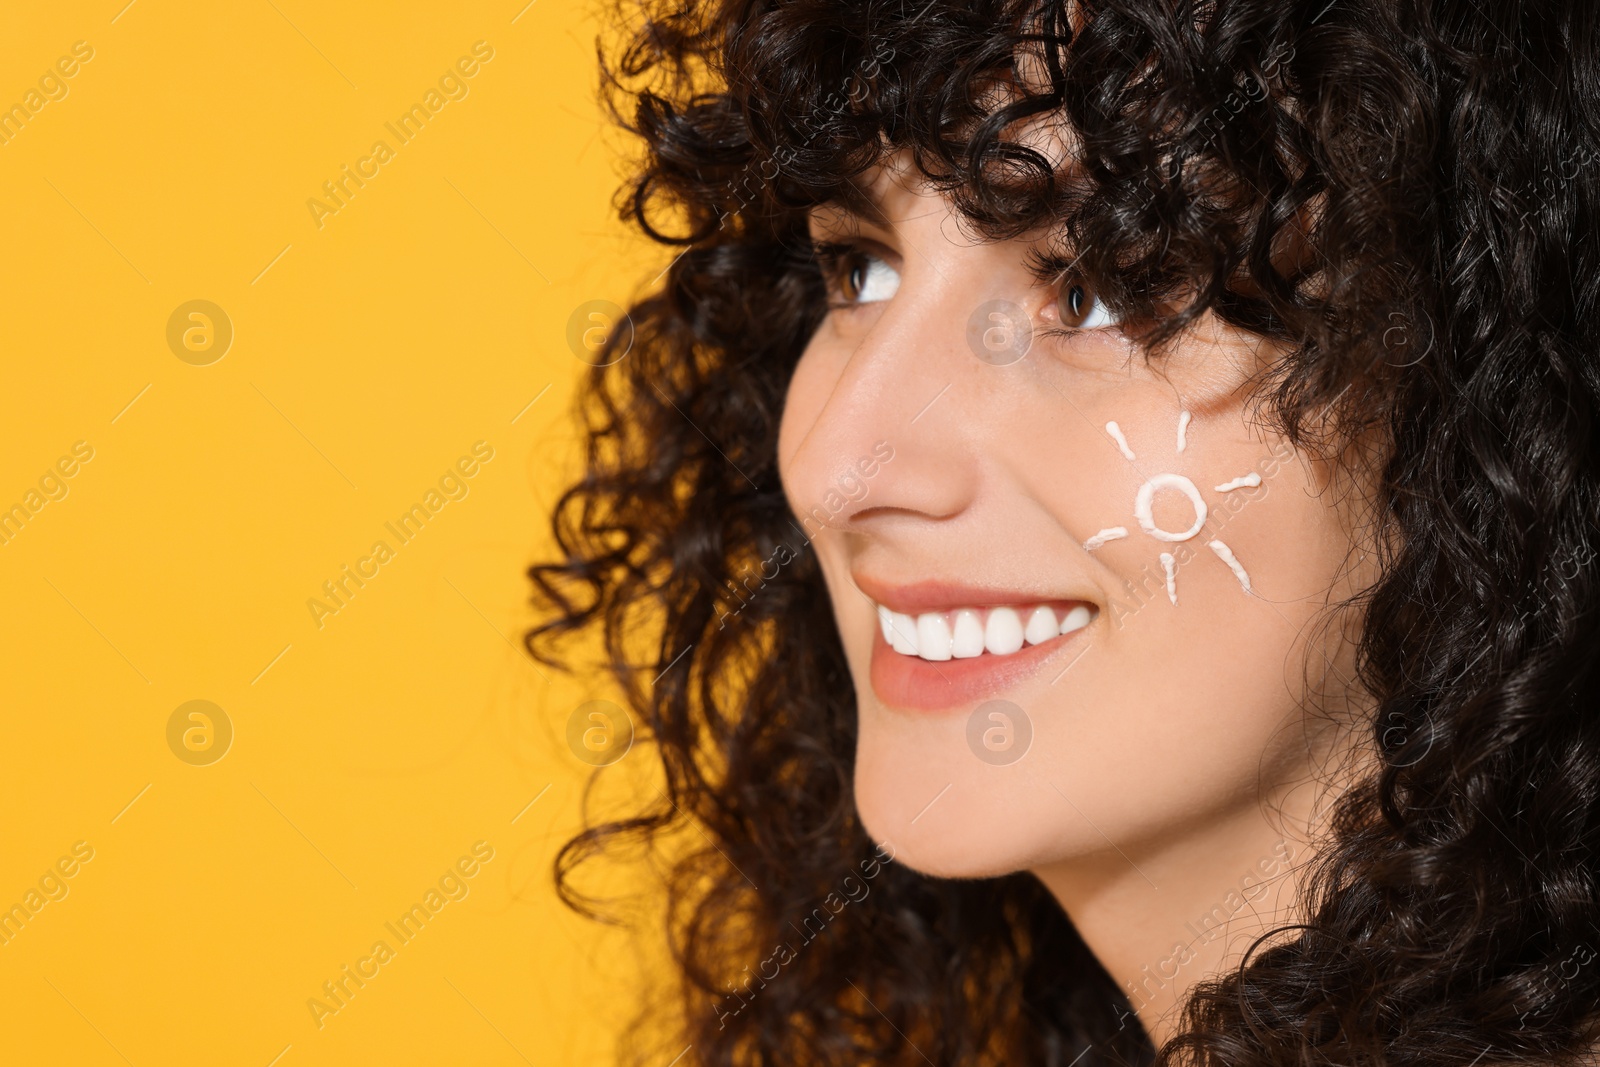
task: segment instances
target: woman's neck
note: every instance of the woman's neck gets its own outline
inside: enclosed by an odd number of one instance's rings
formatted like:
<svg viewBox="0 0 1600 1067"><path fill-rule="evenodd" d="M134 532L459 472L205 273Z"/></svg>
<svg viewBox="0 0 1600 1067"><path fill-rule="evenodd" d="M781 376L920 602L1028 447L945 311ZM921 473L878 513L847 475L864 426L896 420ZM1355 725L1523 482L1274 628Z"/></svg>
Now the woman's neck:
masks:
<svg viewBox="0 0 1600 1067"><path fill-rule="evenodd" d="M1251 803L1223 815L1211 813L1199 824L1151 843L1110 843L1102 852L1034 869L1065 910L1079 933L1127 997L1141 1023L1158 1047L1176 1033L1180 1008L1197 982L1231 971L1257 936L1292 919L1302 865L1310 855L1314 815ZM1275 811L1270 822L1262 809Z"/></svg>

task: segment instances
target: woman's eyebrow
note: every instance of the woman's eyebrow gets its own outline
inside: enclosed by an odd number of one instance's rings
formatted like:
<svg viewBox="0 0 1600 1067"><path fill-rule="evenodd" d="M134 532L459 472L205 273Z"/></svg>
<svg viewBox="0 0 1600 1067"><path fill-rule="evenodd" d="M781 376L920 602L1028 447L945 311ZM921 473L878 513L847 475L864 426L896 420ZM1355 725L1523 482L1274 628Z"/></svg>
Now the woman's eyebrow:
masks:
<svg viewBox="0 0 1600 1067"><path fill-rule="evenodd" d="M809 218L812 229L833 237L857 237L866 226L875 225L870 218L841 203L832 202L810 209Z"/></svg>
<svg viewBox="0 0 1600 1067"><path fill-rule="evenodd" d="M856 227L866 224L885 231L893 231L896 225L886 209L877 183L867 184L857 181L850 181L843 184L837 195L813 208L813 218L820 214L831 214L843 217L845 225Z"/></svg>

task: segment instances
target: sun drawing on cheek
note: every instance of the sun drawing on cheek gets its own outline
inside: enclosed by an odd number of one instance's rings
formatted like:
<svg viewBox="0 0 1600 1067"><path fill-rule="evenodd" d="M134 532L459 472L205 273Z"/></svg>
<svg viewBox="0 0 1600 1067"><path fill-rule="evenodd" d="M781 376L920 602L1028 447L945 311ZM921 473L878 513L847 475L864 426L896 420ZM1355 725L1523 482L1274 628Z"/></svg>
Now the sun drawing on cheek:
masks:
<svg viewBox="0 0 1600 1067"><path fill-rule="evenodd" d="M1137 491L1133 506L1134 517L1143 531L1155 540L1171 544L1185 542L1197 536L1205 525L1208 514L1207 504L1192 480L1180 474L1165 472L1149 477ZM1155 494L1162 490L1174 490L1187 498L1194 512L1193 522L1186 530L1174 531L1162 528L1154 521L1153 506ZM1220 540L1212 539L1206 545L1232 572L1247 595L1252 592L1248 573L1229 547ZM1176 558L1171 552L1164 551L1159 555L1165 574L1167 596L1173 605L1177 605ZM1129 530L1121 525L1102 529L1082 545L1087 550L1092 551L1111 541L1129 537ZM1216 486L1215 491L1222 493L1260 486L1261 474L1253 472ZM1137 458L1116 421L1106 423L1105 430L1127 460L1133 461ZM1177 424L1176 454L1185 451L1191 414L1187 411L1180 411Z"/></svg>

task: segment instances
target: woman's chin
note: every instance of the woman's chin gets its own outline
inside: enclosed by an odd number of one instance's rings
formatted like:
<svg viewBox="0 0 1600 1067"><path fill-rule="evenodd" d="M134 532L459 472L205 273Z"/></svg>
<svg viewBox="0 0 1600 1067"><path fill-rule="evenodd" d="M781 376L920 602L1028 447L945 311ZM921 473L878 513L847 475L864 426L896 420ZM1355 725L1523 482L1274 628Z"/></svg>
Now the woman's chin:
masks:
<svg viewBox="0 0 1600 1067"><path fill-rule="evenodd" d="M904 782L863 776L858 769L856 784L856 810L870 841L892 845L896 862L930 877L957 879L995 878L1059 861L1076 848L1091 850L1094 842L1069 840L1076 835L1068 831L1067 841L1022 824L1004 812L1002 800L970 782L955 783L933 803L907 804L908 791Z"/></svg>

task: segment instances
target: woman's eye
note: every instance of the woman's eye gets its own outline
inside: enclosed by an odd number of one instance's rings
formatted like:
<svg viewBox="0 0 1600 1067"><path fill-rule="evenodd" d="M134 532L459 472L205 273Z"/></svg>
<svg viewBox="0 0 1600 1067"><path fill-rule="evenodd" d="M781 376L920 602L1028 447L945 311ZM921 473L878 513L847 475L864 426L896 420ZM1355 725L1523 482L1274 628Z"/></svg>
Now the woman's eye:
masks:
<svg viewBox="0 0 1600 1067"><path fill-rule="evenodd" d="M898 288L900 280L899 273L884 260L867 252L856 251L847 255L840 264L838 281L841 294L845 301L851 304L864 304L886 300L893 296Z"/></svg>
<svg viewBox="0 0 1600 1067"><path fill-rule="evenodd" d="M1067 329L1090 330L1116 325L1117 321L1110 314L1098 296L1092 284L1081 276L1069 274L1062 282L1057 302L1057 310L1062 326Z"/></svg>

